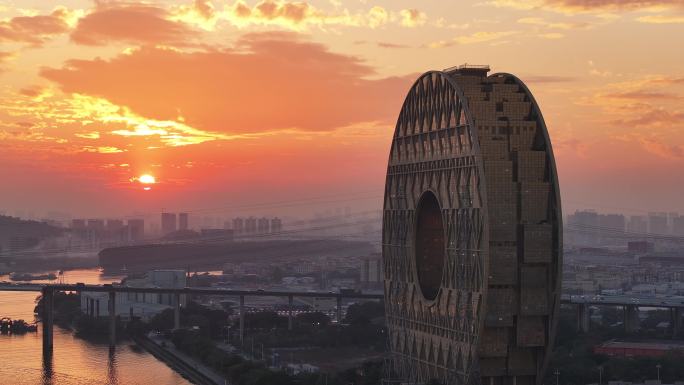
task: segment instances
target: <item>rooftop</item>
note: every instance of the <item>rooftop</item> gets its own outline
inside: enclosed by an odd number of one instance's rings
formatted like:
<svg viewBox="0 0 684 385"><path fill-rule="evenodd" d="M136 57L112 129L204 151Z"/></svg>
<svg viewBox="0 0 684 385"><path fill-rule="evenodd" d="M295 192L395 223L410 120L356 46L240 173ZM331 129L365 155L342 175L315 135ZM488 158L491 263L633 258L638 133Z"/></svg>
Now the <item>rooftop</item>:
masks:
<svg viewBox="0 0 684 385"><path fill-rule="evenodd" d="M472 74L473 73L484 74L489 73L490 69L489 65L477 65L465 63L464 64L447 68L442 71L445 72L468 73Z"/></svg>

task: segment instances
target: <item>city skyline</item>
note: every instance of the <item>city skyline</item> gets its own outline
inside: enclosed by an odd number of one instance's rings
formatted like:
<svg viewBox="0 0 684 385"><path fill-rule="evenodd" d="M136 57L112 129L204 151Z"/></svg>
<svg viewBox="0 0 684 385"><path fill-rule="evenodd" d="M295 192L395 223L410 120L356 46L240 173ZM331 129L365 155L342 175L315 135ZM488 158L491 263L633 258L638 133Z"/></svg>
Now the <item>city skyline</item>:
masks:
<svg viewBox="0 0 684 385"><path fill-rule="evenodd" d="M351 205L358 210L379 208L394 115L417 73L429 68L439 70L458 62L493 65L493 69L517 73L529 86L543 109L556 155L566 214L585 207L684 212L679 195L684 190L682 138L676 134L683 128L681 53L671 45L671 37L682 33L684 7L670 1L614 1L580 2L569 0L475 1L459 4L459 12L451 12L451 4L398 2L210 2L118 3L71 0L57 5L34 1L0 7L0 30L3 88L0 92L0 115L2 211L71 211L76 216L104 217L125 211L159 212L163 208L192 209L331 196L367 195Z"/></svg>
<svg viewBox="0 0 684 385"><path fill-rule="evenodd" d="M684 52L677 43L684 34L684 0L465 0L461 1L347 0L0 0L0 347L0 384L316 385L684 385L684 103Z"/></svg>

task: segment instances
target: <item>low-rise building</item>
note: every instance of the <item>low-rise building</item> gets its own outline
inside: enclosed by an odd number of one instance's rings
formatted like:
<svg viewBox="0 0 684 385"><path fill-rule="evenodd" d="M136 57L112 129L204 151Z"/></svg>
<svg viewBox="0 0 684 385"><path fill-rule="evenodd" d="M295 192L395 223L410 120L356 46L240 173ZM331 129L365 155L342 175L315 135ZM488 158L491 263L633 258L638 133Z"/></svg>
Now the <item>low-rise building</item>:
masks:
<svg viewBox="0 0 684 385"><path fill-rule="evenodd" d="M116 315L124 319L136 317L146 320L166 309L171 309L177 304L175 295L168 293L130 293L116 293ZM179 270L155 270L147 273L144 277L124 280L121 284L114 284L120 286L143 288L183 288L187 285L185 271ZM82 292L81 297L81 312L94 317L102 317L109 316L109 294L104 292ZM185 305L186 301L185 295L180 295L181 306Z"/></svg>

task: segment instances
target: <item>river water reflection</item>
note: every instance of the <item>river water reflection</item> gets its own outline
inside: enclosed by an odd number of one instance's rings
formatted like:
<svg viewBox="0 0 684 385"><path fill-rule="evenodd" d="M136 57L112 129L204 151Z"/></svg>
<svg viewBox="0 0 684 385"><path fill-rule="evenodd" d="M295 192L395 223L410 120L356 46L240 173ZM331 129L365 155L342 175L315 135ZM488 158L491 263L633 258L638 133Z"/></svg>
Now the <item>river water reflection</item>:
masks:
<svg viewBox="0 0 684 385"><path fill-rule="evenodd" d="M136 385L152 384L157 385L188 385L188 381L150 354L140 349L131 341L120 342L112 352L107 344L94 344L75 337L72 333L55 326L54 333L54 346L52 359L44 360L42 352L42 333L40 326L38 333L28 333L24 335L0 335L0 385L32 385L36 384L57 385L83 385L87 384ZM36 292L0 292L0 316L33 322ZM77 283L102 284L121 280L121 276L103 276L95 269L67 271L64 275L64 283ZM0 276L0 282L9 280L7 276Z"/></svg>

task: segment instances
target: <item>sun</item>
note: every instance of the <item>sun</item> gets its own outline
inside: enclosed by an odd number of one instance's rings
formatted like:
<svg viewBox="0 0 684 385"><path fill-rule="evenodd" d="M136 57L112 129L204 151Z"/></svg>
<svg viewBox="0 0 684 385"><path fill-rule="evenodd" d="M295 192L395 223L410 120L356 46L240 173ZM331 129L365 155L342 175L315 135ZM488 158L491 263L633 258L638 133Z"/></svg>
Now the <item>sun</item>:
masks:
<svg viewBox="0 0 684 385"><path fill-rule="evenodd" d="M145 191L149 191L152 189L151 185L156 184L156 179L153 175L147 174L142 174L141 176L135 177L130 178L130 181L134 183L138 183L143 186L143 190Z"/></svg>
<svg viewBox="0 0 684 385"><path fill-rule="evenodd" d="M148 174L144 174L138 177L138 181L142 184L155 184L156 182L156 180L154 176Z"/></svg>

